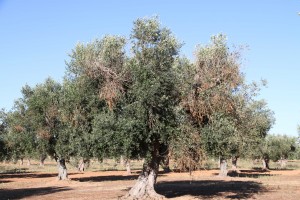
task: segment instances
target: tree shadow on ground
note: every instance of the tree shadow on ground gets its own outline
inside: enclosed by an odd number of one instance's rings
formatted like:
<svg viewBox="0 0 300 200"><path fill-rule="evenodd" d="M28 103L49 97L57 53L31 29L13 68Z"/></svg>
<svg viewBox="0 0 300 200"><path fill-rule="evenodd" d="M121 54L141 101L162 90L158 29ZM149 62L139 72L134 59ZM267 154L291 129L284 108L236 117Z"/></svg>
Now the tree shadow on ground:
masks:
<svg viewBox="0 0 300 200"><path fill-rule="evenodd" d="M85 177L75 178L71 178L71 180L82 182L95 182L112 181L116 181L129 180L133 180L137 179L139 175L129 175L125 176L117 175L112 175L110 176L95 176Z"/></svg>
<svg viewBox="0 0 300 200"><path fill-rule="evenodd" d="M3 179L22 178L47 178L54 177L58 176L58 173L35 173L27 172L23 172L21 173L1 173L0 176L0 180ZM79 173L68 173L68 177L70 175L74 175Z"/></svg>
<svg viewBox="0 0 300 200"><path fill-rule="evenodd" d="M64 191L71 190L70 188L62 187L42 187L40 188L31 188L13 189L0 189L0 198L3 199L20 199L27 198L33 196L39 196L46 195L52 193L60 192Z"/></svg>
<svg viewBox="0 0 300 200"><path fill-rule="evenodd" d="M267 177L271 176L275 176L277 175L273 174L268 173L271 171L257 170L239 170L239 172L235 171L229 171L227 175L231 177L239 177L254 178Z"/></svg>
<svg viewBox="0 0 300 200"><path fill-rule="evenodd" d="M233 199L247 199L252 198L255 194L264 192L268 191L260 183L252 181L228 181L216 180L218 181L212 180L204 180L202 181L181 181L161 182L157 183L156 187L156 191L161 194L168 198L173 198L188 195L200 198L200 197L205 198L214 198L223 197Z"/></svg>
<svg viewBox="0 0 300 200"><path fill-rule="evenodd" d="M278 175L274 174L269 173L272 171L268 170L257 169L253 169L251 170L242 170L236 171L230 170L228 171L227 176L231 177L252 178L268 177L272 176L276 176ZM213 175L217 176L220 174L218 173L213 173Z"/></svg>
<svg viewBox="0 0 300 200"><path fill-rule="evenodd" d="M283 168L277 167L269 168L268 170L260 169L262 168L253 167L252 170L264 172L269 171L292 171L297 169L291 168L287 168L289 167Z"/></svg>
<svg viewBox="0 0 300 200"><path fill-rule="evenodd" d="M6 180L1 180L0 178L0 184L4 183L8 183L12 181Z"/></svg>
<svg viewBox="0 0 300 200"><path fill-rule="evenodd" d="M28 173L28 168L15 168L13 169L3 169L5 170L2 169L0 173L0 175L3 174L13 174L18 173L16 174L23 173Z"/></svg>

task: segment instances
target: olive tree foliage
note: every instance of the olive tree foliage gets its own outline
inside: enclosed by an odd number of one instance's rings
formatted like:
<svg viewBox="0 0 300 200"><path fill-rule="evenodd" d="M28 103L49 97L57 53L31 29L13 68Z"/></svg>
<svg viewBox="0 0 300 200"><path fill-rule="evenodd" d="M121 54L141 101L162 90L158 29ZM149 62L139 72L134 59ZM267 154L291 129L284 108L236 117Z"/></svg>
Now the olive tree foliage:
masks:
<svg viewBox="0 0 300 200"><path fill-rule="evenodd" d="M268 161L271 160L275 162L279 161L281 169L286 167L286 161L288 158L292 158L293 155L296 151L297 144L296 142L296 138L294 137L289 136L285 135L268 135L262 143L259 149L260 156L264 159L266 163L263 167L267 169L269 169Z"/></svg>
<svg viewBox="0 0 300 200"><path fill-rule="evenodd" d="M55 147L59 132L60 127L59 116L59 99L61 86L49 77L45 82L32 87L25 85L21 91L23 97L15 101L13 109L6 114L6 121L7 125L5 138L7 147L10 153L11 159L36 158L41 159L42 164L48 155L57 159L57 155L55 151Z"/></svg>
<svg viewBox="0 0 300 200"><path fill-rule="evenodd" d="M67 177L66 168L64 163L65 155L60 154L62 148L65 152L65 149L68 143L65 139L61 133L63 128L60 117L60 101L62 86L51 78L47 78L42 84L38 84L34 87L25 86L22 91L26 99L25 106L26 104L26 118L29 120L27 124L30 124L31 130L35 137L35 151L40 160L42 166L47 156L51 156L53 158L58 161L59 171L59 179L66 179Z"/></svg>
<svg viewBox="0 0 300 200"><path fill-rule="evenodd" d="M246 146L253 140L259 140L263 138L272 125L272 113L267 109L266 104L261 104L261 108L255 108L254 104L260 104L254 98L260 89L256 83L246 84L241 68L241 50L236 50L232 51L229 49L224 35L212 36L210 45L203 46L199 46L195 53L196 57L196 61L188 70L183 72L185 79L189 80L183 89L186 93L182 100L181 105L189 117L190 121L197 130L203 148L206 152L206 155L220 157L221 161L226 165L226 159L231 156L238 157L243 153ZM265 117L266 124L259 128L256 126L255 121ZM260 113L260 109L264 110L267 113Z"/></svg>
<svg viewBox="0 0 300 200"><path fill-rule="evenodd" d="M28 96L26 104L28 112L28 116L30 119L32 126L32 130L34 131L36 138L36 151L42 163L42 164L47 155L51 156L57 160L58 156L56 152L56 143L58 139L61 126L59 115L59 102L61 87L61 85L52 79L49 78L44 81L44 83L38 84L34 87L27 86L24 90Z"/></svg>
<svg viewBox="0 0 300 200"><path fill-rule="evenodd" d="M106 35L103 39L94 41L85 45L86 44L78 44L72 52L70 56L71 60L68 64L67 74L69 79L74 79L82 77L88 78L94 81L98 94L101 99L105 100L111 110L112 109L118 96L122 93L123 89L124 74L124 70L125 54L124 50L125 42L125 38L116 36L112 36Z"/></svg>
<svg viewBox="0 0 300 200"><path fill-rule="evenodd" d="M14 106L12 110L6 113L5 119L6 127L5 135L3 137L8 155L7 159L11 159L15 162L20 159L20 164L23 164L23 159L25 158L29 159L35 156L35 135L33 131L33 127L29 116L27 104L28 97L25 91L26 86L22 90L23 97L15 101Z"/></svg>
<svg viewBox="0 0 300 200"><path fill-rule="evenodd" d="M118 100L123 93L124 89L124 82L126 82L126 75L124 70L125 60L125 51L124 53L125 39L122 37L106 35L104 38L95 40L87 44L78 44L70 55L70 62L68 62L67 74L65 78L62 106L64 122L67 124L66 131L70 131L73 133L67 133L72 144L73 154L80 156L86 159L91 157L95 157L101 160L105 157L109 157L113 156L102 146L109 143L102 143L103 139L99 133L94 131L94 125L95 121L113 130L113 125L114 121L107 116L99 117L102 115L112 113L116 106ZM109 136L110 131L108 131L105 137ZM105 121L101 123L101 120L109 120Z"/></svg>

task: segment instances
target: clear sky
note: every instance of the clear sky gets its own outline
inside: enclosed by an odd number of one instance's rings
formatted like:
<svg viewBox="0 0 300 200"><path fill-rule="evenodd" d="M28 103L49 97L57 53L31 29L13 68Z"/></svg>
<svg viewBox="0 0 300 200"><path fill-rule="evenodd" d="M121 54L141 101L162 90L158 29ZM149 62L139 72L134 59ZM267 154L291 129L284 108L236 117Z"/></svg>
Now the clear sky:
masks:
<svg viewBox="0 0 300 200"><path fill-rule="evenodd" d="M244 60L243 70L248 81L264 79L268 80L268 87L262 90L260 97L265 99L270 107L275 113L276 123L270 133L297 135L297 126L300 122L300 24L300 1L293 0L289 1L279 0L251 0L246 1L236 0L186 0L182 1L166 0L111 0L107 1L75 0L0 0L0 108L10 109L15 99L21 97L20 88L26 84L32 86L42 82L49 76L60 82L65 72L65 60L68 60L68 54L77 42L87 42L107 34L129 36L132 27L132 23L136 18L158 15L163 25L169 27L181 42L185 43L181 53L192 59L196 44L208 44L211 35L222 33L227 34L229 45L249 45L249 50L244 53Z"/></svg>

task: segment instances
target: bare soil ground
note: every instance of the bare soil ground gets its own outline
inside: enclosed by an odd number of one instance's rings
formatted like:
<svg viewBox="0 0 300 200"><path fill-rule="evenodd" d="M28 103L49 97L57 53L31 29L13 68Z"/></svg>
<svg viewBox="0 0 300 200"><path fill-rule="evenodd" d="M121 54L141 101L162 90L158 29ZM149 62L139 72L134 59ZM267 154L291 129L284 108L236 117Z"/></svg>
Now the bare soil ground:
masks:
<svg viewBox="0 0 300 200"><path fill-rule="evenodd" d="M203 170L194 172L190 175L189 173L177 173L173 172L165 174L161 173L158 178L156 189L158 193L163 195L167 198L176 200L195 199L254 199L275 200L280 199L289 200L293 199L297 200L300 199L300 169L288 170L272 170L269 172L263 172L258 169L242 169L239 174L232 174L228 177L224 178L217 176L218 170ZM73 169L69 170L69 181L58 181L56 172L52 170L42 169L38 167L32 168L20 167L13 170L3 170L0 174L0 199L27 199L34 200L47 199L51 200L64 199L117 199L125 194L135 182L138 176L139 171L133 171L133 175L127 176L125 171L104 171L96 170L80 173Z"/></svg>

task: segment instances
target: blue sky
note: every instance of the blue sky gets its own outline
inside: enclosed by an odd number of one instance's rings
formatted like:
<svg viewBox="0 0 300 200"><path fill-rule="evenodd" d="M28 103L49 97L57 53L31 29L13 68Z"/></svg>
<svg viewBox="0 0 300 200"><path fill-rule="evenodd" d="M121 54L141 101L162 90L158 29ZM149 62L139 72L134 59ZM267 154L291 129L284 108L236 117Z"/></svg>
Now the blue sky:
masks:
<svg viewBox="0 0 300 200"><path fill-rule="evenodd" d="M21 97L20 88L26 84L33 86L44 81L49 75L56 80L61 81L65 71L65 60L68 60L68 54L77 42L87 42L107 34L129 36L132 27L132 23L136 18L158 15L162 24L170 28L180 41L185 43L181 53L192 59L196 44L208 44L211 35L222 33L227 34L229 45L248 45L249 49L244 54L243 70L248 81L264 79L268 80L268 87L262 90L260 97L265 99L270 107L275 113L276 123L270 133L297 135L297 126L300 122L300 89L300 38L300 1L266 0L251 0L246 1L234 0L212 0L208 1L194 0L177 1L165 0L140 1L136 0L119 1L115 0L106 1L76 0L51 0L46 1L34 0L0 0L0 108L10 109L15 99Z"/></svg>

